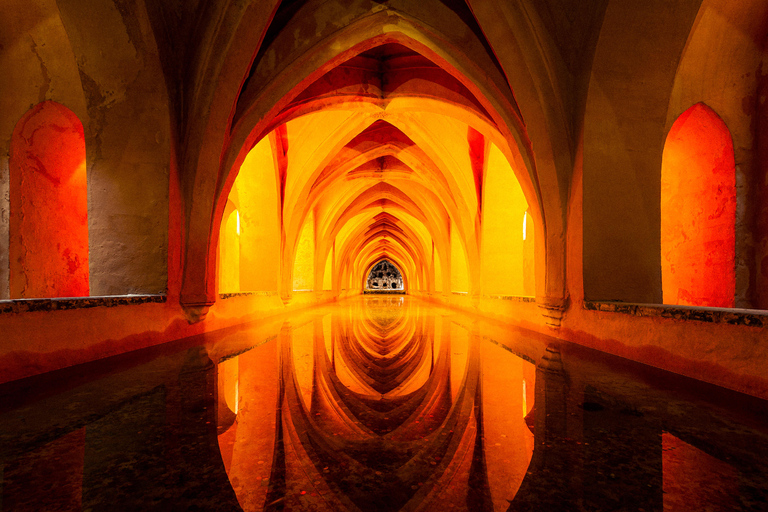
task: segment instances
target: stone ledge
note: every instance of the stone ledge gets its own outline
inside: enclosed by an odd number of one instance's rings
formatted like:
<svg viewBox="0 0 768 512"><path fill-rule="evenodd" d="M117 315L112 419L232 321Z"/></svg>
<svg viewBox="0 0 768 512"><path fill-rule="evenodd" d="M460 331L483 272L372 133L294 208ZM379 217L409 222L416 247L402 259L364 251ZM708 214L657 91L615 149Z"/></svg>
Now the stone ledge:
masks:
<svg viewBox="0 0 768 512"><path fill-rule="evenodd" d="M583 301L583 308L587 310L618 313L646 317L658 317L685 320L690 320L714 323L724 323L734 325L741 325L753 327L768 327L768 311L764 310L729 308L702 307L675 305L644 304L603 301Z"/></svg>
<svg viewBox="0 0 768 512"><path fill-rule="evenodd" d="M7 313L17 313L39 311L48 311L82 309L100 307L110 307L151 303L165 303L167 298L163 293L154 295L128 295L106 296L73 297L57 298L25 299L0 300L0 314Z"/></svg>
<svg viewBox="0 0 768 512"><path fill-rule="evenodd" d="M525 296L503 295L483 295L482 298L485 299L491 299L511 301L515 302L534 303L536 302L536 298L531 296Z"/></svg>
<svg viewBox="0 0 768 512"><path fill-rule="evenodd" d="M274 291L249 291L247 292L241 292L225 293L219 294L219 299L227 299L236 297L255 296L276 296L278 292Z"/></svg>

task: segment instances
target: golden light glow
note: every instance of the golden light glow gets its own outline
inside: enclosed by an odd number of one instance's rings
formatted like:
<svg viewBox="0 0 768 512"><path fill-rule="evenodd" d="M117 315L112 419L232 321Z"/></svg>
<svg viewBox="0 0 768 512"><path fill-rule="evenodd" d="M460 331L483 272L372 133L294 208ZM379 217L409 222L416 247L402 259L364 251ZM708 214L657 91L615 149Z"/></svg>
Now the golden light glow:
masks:
<svg viewBox="0 0 768 512"><path fill-rule="evenodd" d="M523 219L523 226L522 228L523 240L524 242L527 238L527 223L528 217L527 210L524 214Z"/></svg>
<svg viewBox="0 0 768 512"><path fill-rule="evenodd" d="M228 197L235 209L236 233L242 236L238 250L222 231L220 246L230 244L233 248L219 250L224 265L240 264L239 290L279 290L284 300L297 291L363 292L367 269L384 258L400 269L408 290L501 295L533 295L533 226L528 204L496 129L472 109L464 111L446 103L438 110L441 100L403 94L391 99L383 114L363 103L349 103L339 108L311 110L289 118L261 140L247 154ZM387 44L358 56L363 60L386 59L391 70L401 65L426 65L426 58L398 44ZM523 240L508 236L511 224L523 217ZM233 289L233 277L221 279L219 284ZM251 274L255 267L260 269L261 281ZM239 260L224 252L239 250Z"/></svg>

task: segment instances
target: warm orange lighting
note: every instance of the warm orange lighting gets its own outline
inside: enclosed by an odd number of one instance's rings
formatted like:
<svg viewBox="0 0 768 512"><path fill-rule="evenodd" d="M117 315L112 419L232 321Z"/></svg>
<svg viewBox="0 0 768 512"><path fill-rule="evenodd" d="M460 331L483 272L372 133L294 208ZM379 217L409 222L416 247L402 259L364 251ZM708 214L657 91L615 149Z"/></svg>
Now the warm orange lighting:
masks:
<svg viewBox="0 0 768 512"><path fill-rule="evenodd" d="M522 408L523 416L527 415L528 411L527 406L527 390L526 386L527 386L526 382L523 378L522 383Z"/></svg>
<svg viewBox="0 0 768 512"><path fill-rule="evenodd" d="M228 201L222 221L219 238L219 293L235 293L241 291L240 280L240 271L241 247L239 234L237 232L237 210L232 201Z"/></svg>
<svg viewBox="0 0 768 512"><path fill-rule="evenodd" d="M677 119L667 137L662 160L661 195L661 253L663 300L665 304L730 307L734 306L735 274L735 227L736 197L733 143L727 125L708 107L700 103L691 107Z"/></svg>
<svg viewBox="0 0 768 512"><path fill-rule="evenodd" d="M531 244L534 230L528 211L528 204L518 181L508 160L495 144L490 144L484 187L481 261L483 266L483 292L490 295L524 296L533 294L533 248ZM512 235L513 226L518 225L522 217L522 237Z"/></svg>
<svg viewBox="0 0 768 512"><path fill-rule="evenodd" d="M315 227L314 214L310 213L306 218L300 234L296 250L293 269L293 291L310 291L314 289L314 270L315 248Z"/></svg>
<svg viewBox="0 0 768 512"><path fill-rule="evenodd" d="M527 216L528 218L527 211L526 211L523 216L523 226L522 228L523 240L524 242L527 238Z"/></svg>
<svg viewBox="0 0 768 512"><path fill-rule="evenodd" d="M10 290L12 298L62 297L89 296L87 193L84 132L81 122L73 112L58 103L47 101L32 108L16 125L11 144L10 167Z"/></svg>

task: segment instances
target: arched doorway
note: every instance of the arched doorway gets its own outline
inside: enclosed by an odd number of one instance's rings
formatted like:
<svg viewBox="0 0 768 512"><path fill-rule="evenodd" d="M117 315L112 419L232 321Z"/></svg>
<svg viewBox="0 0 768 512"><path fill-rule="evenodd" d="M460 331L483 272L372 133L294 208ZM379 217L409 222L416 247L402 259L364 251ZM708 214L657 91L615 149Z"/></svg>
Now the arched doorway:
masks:
<svg viewBox="0 0 768 512"><path fill-rule="evenodd" d="M365 292L405 292L404 280L402 274L398 268L389 261L385 259L380 261L372 267L366 279L365 288Z"/></svg>

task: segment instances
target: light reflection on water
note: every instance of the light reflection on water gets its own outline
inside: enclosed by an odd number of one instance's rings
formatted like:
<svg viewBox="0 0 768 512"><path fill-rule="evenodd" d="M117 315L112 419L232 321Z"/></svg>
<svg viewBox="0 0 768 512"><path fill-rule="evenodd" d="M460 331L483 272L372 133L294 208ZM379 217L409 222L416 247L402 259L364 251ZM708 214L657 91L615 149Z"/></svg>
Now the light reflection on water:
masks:
<svg viewBox="0 0 768 512"><path fill-rule="evenodd" d="M275 344L258 348L225 362L219 369L219 407L230 414L219 414L221 435L219 440L227 470L241 504L246 511L280 506L290 510L399 510L467 508L474 510L505 510L524 478L533 450L533 435L524 418L534 405L533 393L524 396L525 390L534 388L535 366L451 321L451 317L399 297L369 297L350 308L330 311L305 321L284 326ZM240 399L236 421L232 401L239 389Z"/></svg>
<svg viewBox="0 0 768 512"><path fill-rule="evenodd" d="M691 511L768 510L768 409L767 402L546 337L520 331L408 297L372 295L294 314L291 318L256 319L248 324L0 386L0 510L5 511L290 511L592 511L596 510Z"/></svg>

